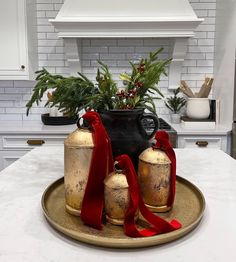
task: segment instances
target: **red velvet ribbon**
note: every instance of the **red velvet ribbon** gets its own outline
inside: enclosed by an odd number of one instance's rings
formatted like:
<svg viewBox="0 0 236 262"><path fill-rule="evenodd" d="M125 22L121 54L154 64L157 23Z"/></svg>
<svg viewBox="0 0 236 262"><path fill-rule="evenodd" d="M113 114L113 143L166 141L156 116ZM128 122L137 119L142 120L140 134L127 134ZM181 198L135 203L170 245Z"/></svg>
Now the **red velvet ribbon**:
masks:
<svg viewBox="0 0 236 262"><path fill-rule="evenodd" d="M175 153L169 141L169 136L166 131L157 131L155 135L156 143L153 147L155 149L159 149L164 151L169 158L171 162L171 173L170 182L171 182L170 187L169 198L168 196L167 206L172 206L172 205L174 201L175 193L176 175L176 158Z"/></svg>
<svg viewBox="0 0 236 262"><path fill-rule="evenodd" d="M152 236L157 234L170 232L180 228L181 224L177 220L173 220L169 222L155 215L144 205L141 194L138 182L136 173L131 160L127 155L122 155L115 158L118 162L119 167L124 170L127 180L129 186L130 200L129 206L127 210L125 215L124 226L124 230L126 235L132 237L143 237ZM143 230L138 230L135 223L135 213L139 209L144 218L153 226Z"/></svg>
<svg viewBox="0 0 236 262"><path fill-rule="evenodd" d="M97 229L102 229L102 215L104 203L104 180L107 174L113 171L113 162L112 151L109 137L102 123L102 121L98 113L93 111L90 111L83 115L83 119L84 119L88 122L92 129L93 141L95 146L93 150L89 173L88 180L82 204L81 213L81 218L84 223L88 225Z"/></svg>

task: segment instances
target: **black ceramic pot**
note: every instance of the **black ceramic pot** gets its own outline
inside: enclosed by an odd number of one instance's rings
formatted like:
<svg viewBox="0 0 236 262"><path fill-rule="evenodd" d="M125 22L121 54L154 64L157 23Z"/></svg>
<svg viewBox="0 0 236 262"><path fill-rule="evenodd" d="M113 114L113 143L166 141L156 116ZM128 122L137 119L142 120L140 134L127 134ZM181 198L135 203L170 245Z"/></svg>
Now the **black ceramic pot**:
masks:
<svg viewBox="0 0 236 262"><path fill-rule="evenodd" d="M136 169L137 169L138 165L138 157L142 151L150 146L149 139L152 138L158 128L158 124L159 125L157 116L150 114L144 114L144 109L135 109L131 110L116 110L100 111L99 113L111 141L112 149L114 157L122 154L126 154L130 156ZM142 122L148 119L152 119L153 124L154 123L152 132L149 135L145 130Z"/></svg>

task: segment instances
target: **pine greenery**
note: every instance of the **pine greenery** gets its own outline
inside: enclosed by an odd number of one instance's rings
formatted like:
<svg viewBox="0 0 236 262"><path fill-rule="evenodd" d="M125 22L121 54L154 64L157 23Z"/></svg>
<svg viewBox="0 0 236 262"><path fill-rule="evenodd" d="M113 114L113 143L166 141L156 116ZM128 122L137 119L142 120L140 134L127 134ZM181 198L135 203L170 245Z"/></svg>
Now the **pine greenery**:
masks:
<svg viewBox="0 0 236 262"><path fill-rule="evenodd" d="M27 109L27 116L34 103L38 105L46 91L52 90L52 100L46 102L45 106L57 106L60 111L72 116L77 114L82 109L86 110L91 109L95 110L124 109L145 108L156 115L155 103L154 105L153 99L159 99L163 96L157 86L156 86L159 82L162 74L166 75L166 67L171 61L171 59L161 60L157 56L164 50L161 48L156 51L150 53L148 58L139 60L141 61L136 64L129 62L132 70L131 74L125 73L119 75L124 84L124 88L120 91L115 81L114 81L107 65L100 61L98 61L101 66L97 71L96 82L95 84L79 72L77 77L72 76L68 77L64 77L60 75L52 75L44 68L36 72L37 75L36 80L37 81L33 91L32 97L26 105Z"/></svg>

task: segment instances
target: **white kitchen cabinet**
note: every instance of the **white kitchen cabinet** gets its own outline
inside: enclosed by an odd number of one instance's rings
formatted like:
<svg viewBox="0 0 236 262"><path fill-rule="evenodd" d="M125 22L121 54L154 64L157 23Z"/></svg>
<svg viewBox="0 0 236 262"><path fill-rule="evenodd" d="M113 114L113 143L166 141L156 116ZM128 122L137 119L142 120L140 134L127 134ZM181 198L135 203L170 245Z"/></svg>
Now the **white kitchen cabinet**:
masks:
<svg viewBox="0 0 236 262"><path fill-rule="evenodd" d="M11 0L9 1L0 1L0 32L1 36L0 47L0 80L25 80L34 79L34 73L38 66L37 59L36 13L36 0Z"/></svg>
<svg viewBox="0 0 236 262"><path fill-rule="evenodd" d="M35 134L31 135L25 134L18 135L14 134L2 134L0 137L0 170L1 170L5 168L21 157L34 148L42 146L50 146L61 145L64 143L64 139L68 136L65 134Z"/></svg>
<svg viewBox="0 0 236 262"><path fill-rule="evenodd" d="M178 148L200 148L198 149L205 148L213 149L212 148L216 149L220 149L229 154L230 152L230 139L229 135L178 135L178 140L177 145L178 143Z"/></svg>

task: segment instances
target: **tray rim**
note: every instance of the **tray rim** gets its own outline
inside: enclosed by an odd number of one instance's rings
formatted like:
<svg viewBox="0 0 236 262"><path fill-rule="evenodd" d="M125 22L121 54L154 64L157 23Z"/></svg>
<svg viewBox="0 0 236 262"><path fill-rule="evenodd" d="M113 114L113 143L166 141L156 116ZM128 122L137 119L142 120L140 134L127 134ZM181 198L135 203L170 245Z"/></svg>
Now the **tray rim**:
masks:
<svg viewBox="0 0 236 262"><path fill-rule="evenodd" d="M75 235L74 230L67 229L62 226L54 221L50 216L47 211L45 199L52 192L55 187L61 185L64 181L64 177L59 178L49 185L45 190L41 198L41 204L43 211L44 215L49 223L52 227L65 235L78 241L97 246L113 248L135 248L155 246L166 243L171 242L180 238L186 235L196 228L200 222L203 216L206 206L206 202L203 194L199 188L191 182L184 178L176 175L176 181L181 182L185 184L198 194L198 197L201 201L201 209L199 215L196 220L189 225L178 230L163 234L161 234L149 237L144 237L123 239L115 238L100 236L93 235L81 232Z"/></svg>

